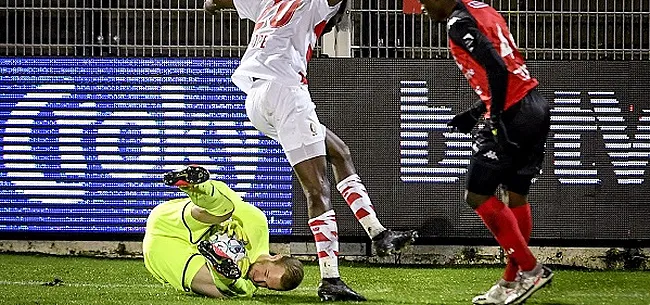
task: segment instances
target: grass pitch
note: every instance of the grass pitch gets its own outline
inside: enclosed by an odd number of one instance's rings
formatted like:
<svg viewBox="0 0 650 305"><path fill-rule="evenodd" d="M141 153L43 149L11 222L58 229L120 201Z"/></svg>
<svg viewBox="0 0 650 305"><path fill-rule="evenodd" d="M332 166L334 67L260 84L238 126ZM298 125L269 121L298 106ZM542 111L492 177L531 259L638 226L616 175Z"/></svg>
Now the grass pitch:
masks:
<svg viewBox="0 0 650 305"><path fill-rule="evenodd" d="M307 265L305 280L299 288L290 292L276 292L260 289L254 299L217 300L184 294L157 282L148 274L141 260L105 259L32 255L0 254L0 304L24 305L66 304L81 304L85 305L100 304L161 304L168 305L183 304L192 305L215 304L322 304L315 293L319 274L317 265ZM392 304L470 304L474 295L487 289L498 279L502 272L501 268L410 268L345 265L341 267L342 276L349 285L369 299L367 305ZM650 304L650 271L589 271L557 270L553 285L536 293L526 304L566 305L571 304ZM51 286L43 285L48 282L52 285L55 278L62 279L62 283Z"/></svg>

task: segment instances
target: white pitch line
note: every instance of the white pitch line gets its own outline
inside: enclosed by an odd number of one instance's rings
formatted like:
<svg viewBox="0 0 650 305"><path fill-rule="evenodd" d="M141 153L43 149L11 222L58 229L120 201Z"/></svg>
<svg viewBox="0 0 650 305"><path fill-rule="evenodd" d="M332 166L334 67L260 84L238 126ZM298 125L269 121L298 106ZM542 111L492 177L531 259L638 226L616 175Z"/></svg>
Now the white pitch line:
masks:
<svg viewBox="0 0 650 305"><path fill-rule="evenodd" d="M133 287L150 288L157 288L164 287L163 283L158 285L152 284L104 284L82 283L68 283L64 281L55 286L82 287L105 288L129 288ZM29 286L46 286L47 288L46 282L30 281L0 281L0 285L6 285Z"/></svg>

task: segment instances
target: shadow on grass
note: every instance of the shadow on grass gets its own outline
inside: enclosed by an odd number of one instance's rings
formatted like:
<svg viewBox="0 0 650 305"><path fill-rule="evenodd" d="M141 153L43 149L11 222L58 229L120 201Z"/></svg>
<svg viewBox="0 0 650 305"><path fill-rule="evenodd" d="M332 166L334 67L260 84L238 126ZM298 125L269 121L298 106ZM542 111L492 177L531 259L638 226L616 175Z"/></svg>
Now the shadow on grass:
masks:
<svg viewBox="0 0 650 305"><path fill-rule="evenodd" d="M370 299L364 302L349 301L345 302L321 302L319 297L316 295L302 295L280 294L275 294L271 295L261 295L253 297L256 300L268 304L293 304L291 305L300 304L347 304L372 305L370 304L379 305L392 304L399 305L420 305L424 304L433 305L446 305L442 303L426 303L406 300L397 302L380 299Z"/></svg>
<svg viewBox="0 0 650 305"><path fill-rule="evenodd" d="M273 294L255 295L254 300L263 302L267 304L298 304L303 303L310 304L321 303L320 299L315 293L312 295L298 295L288 293L284 294Z"/></svg>

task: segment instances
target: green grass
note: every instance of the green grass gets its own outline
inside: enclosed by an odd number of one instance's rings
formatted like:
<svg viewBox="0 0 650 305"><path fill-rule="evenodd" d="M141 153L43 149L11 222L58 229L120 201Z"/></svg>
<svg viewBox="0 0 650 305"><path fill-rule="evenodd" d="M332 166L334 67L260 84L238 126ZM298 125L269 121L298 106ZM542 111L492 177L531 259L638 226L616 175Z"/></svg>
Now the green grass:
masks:
<svg viewBox="0 0 650 305"><path fill-rule="evenodd" d="M315 292L319 274L317 265L306 265L306 279L299 288L290 292L275 292L261 289L254 299L216 300L184 294L157 282L149 275L140 260L102 259L74 257L60 257L32 255L0 254L0 304L81 304L85 305L100 304L186 304L190 305L219 304L320 304ZM410 268L364 266L341 266L341 273L348 284L369 299L368 305L389 304L471 304L470 300L477 293L489 288L500 276L501 268L432 268L426 267ZM557 270L553 285L536 293L526 304L530 305L539 304L650 304L650 272ZM56 277L64 281L60 286L43 286L42 283L52 281Z"/></svg>

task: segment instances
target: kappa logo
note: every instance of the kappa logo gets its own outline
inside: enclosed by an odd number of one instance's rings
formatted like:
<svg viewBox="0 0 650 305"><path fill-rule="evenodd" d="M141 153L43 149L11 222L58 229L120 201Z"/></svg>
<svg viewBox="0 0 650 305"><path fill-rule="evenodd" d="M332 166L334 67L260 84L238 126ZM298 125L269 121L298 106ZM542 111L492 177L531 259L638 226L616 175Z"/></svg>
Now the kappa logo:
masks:
<svg viewBox="0 0 650 305"><path fill-rule="evenodd" d="M498 161L499 159L495 152L492 150L489 151L482 155L489 159L496 160Z"/></svg>
<svg viewBox="0 0 650 305"><path fill-rule="evenodd" d="M471 52L473 52L474 46L473 47L474 38L471 34L467 33L463 38L464 43L467 49Z"/></svg>

